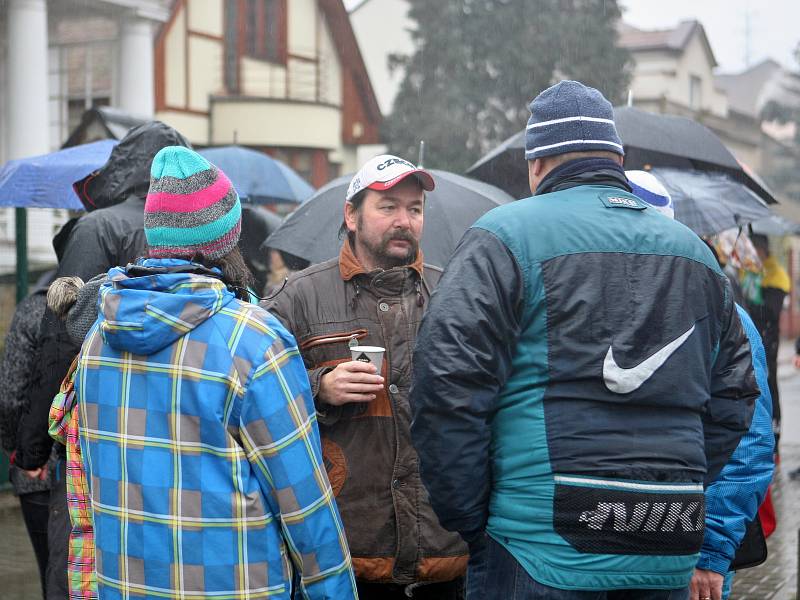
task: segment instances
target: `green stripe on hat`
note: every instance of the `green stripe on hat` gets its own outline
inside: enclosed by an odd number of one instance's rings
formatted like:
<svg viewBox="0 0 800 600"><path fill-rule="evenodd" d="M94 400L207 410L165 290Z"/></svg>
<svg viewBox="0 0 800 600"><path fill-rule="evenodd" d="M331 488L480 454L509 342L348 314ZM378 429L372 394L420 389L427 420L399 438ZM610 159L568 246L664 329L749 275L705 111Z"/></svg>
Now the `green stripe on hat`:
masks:
<svg viewBox="0 0 800 600"><path fill-rule="evenodd" d="M189 149L182 146L170 146L161 149L155 156L151 165L151 177L154 179L159 179L166 176L184 179L202 171L210 169L211 165L207 160L197 153Z"/></svg>
<svg viewBox="0 0 800 600"><path fill-rule="evenodd" d="M241 218L241 206L238 201L228 213L216 220L205 224L187 228L167 227L161 227L149 228L145 231L148 244L155 246L175 246L203 244L218 239L234 228Z"/></svg>

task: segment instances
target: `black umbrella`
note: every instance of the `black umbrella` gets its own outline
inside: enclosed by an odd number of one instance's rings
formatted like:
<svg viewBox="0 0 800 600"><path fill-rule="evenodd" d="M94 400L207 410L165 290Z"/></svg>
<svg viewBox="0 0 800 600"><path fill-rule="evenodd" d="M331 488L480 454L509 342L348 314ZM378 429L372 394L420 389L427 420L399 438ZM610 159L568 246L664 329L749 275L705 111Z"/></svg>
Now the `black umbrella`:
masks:
<svg viewBox="0 0 800 600"><path fill-rule="evenodd" d="M424 230L421 246L426 262L443 268L464 232L481 216L494 207L513 201L512 197L494 186L445 171L431 170L437 188L426 195ZM313 263L318 263L337 256L342 242L339 236L339 228L343 221L344 199L352 174L336 179L320 189L307 201L294 211L268 239L265 245Z"/></svg>
<svg viewBox="0 0 800 600"><path fill-rule="evenodd" d="M684 117L652 113L629 107L619 107L614 109L615 124L625 147L625 169L648 169L652 167L664 167L725 173L735 180L744 184L766 202L771 204L777 202L772 193L761 180L747 172L713 132L700 123ZM515 197L529 196L527 165L524 156L525 130L508 139L469 168L467 174L500 187Z"/></svg>
<svg viewBox="0 0 800 600"><path fill-rule="evenodd" d="M525 158L525 129L511 136L494 149L480 159L466 171L467 175L497 186L516 198L523 198L531 195L528 177L528 164Z"/></svg>
<svg viewBox="0 0 800 600"><path fill-rule="evenodd" d="M675 218L686 225L699 235L708 235L744 225L770 216L771 212L753 191L724 173L668 168L654 168L651 172L663 183L672 197L675 209Z"/></svg>
<svg viewBox="0 0 800 600"><path fill-rule="evenodd" d="M245 261L256 281L257 290L263 290L269 273L269 258L260 248L269 235L279 227L282 221L282 217L264 208L249 204L242 204L242 220L239 247Z"/></svg>

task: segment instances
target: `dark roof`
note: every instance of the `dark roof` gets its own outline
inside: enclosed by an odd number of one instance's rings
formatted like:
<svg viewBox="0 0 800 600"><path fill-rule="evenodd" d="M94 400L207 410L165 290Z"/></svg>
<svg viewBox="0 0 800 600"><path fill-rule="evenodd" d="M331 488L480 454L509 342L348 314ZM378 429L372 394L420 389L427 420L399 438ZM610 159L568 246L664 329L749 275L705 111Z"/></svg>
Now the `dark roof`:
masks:
<svg viewBox="0 0 800 600"><path fill-rule="evenodd" d="M101 139L112 139L121 140L133 128L146 123L151 119L134 116L120 109L109 107L95 107L84 112L80 123L61 147L65 148Z"/></svg>
<svg viewBox="0 0 800 600"><path fill-rule="evenodd" d="M710 59L712 67L718 66L702 24L696 20L681 21L675 28L659 30L643 30L621 21L618 28L618 45L633 51L663 50L677 52L683 51L695 33L699 34Z"/></svg>
<svg viewBox="0 0 800 600"><path fill-rule="evenodd" d="M328 21L334 41L343 63L343 67L350 70L359 92L359 96L367 115L373 123L379 124L382 120L382 115L354 32L347 12L341 0L318 0L319 4Z"/></svg>
<svg viewBox="0 0 800 600"><path fill-rule="evenodd" d="M715 77L715 82L718 87L726 92L731 108L752 116L758 116L764 104L770 100L774 100L793 106L800 106L800 74L794 73L785 69L776 61L772 59L766 59L738 74L722 74Z"/></svg>

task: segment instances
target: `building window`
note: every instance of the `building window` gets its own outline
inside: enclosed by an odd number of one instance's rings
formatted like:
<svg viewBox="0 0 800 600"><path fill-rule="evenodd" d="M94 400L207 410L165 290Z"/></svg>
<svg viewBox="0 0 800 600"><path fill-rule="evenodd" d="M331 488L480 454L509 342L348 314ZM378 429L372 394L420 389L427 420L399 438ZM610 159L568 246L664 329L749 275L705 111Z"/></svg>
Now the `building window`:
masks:
<svg viewBox="0 0 800 600"><path fill-rule="evenodd" d="M0 240L8 240L12 238L9 225L12 213L12 209L8 208L0 208Z"/></svg>
<svg viewBox="0 0 800 600"><path fill-rule="evenodd" d="M690 75L689 100L689 105L692 110L700 110L702 106L702 82L699 76Z"/></svg>
<svg viewBox="0 0 800 600"><path fill-rule="evenodd" d="M80 123L84 111L97 106L107 106L111 104L113 82L114 54L113 42L100 40L85 42L56 42L50 44L50 87L52 139L57 147L62 144Z"/></svg>
<svg viewBox="0 0 800 600"><path fill-rule="evenodd" d="M313 164L312 160L313 150L296 148L271 148L267 151L272 157L282 162L293 169L297 174L309 183L313 182Z"/></svg>
<svg viewBox="0 0 800 600"><path fill-rule="evenodd" d="M233 94L239 93L239 9L238 2L230 1L224 3L225 11L225 62L224 66L225 86L228 93Z"/></svg>
<svg viewBox="0 0 800 600"><path fill-rule="evenodd" d="M94 108L102 106L111 106L110 97L97 97L93 98L87 98L69 99L67 102L67 131L71 135L80 124L85 111Z"/></svg>
<svg viewBox="0 0 800 600"><path fill-rule="evenodd" d="M245 0L245 52L247 56L276 63L286 64L287 58L287 5L286 0Z"/></svg>

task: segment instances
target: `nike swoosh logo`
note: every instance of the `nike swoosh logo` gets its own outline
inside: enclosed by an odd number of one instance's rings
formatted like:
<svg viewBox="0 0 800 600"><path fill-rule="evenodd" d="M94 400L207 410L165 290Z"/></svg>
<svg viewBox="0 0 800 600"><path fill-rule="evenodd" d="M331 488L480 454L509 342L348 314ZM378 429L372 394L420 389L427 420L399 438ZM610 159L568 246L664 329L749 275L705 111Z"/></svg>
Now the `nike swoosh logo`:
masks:
<svg viewBox="0 0 800 600"><path fill-rule="evenodd" d="M695 324L690 329L680 336L657 351L639 364L631 368L622 368L616 362L613 355L613 347L610 346L604 360L603 369L603 377L606 387L612 392L618 394L625 394L635 391L653 375L680 346L688 339L695 329Z"/></svg>

